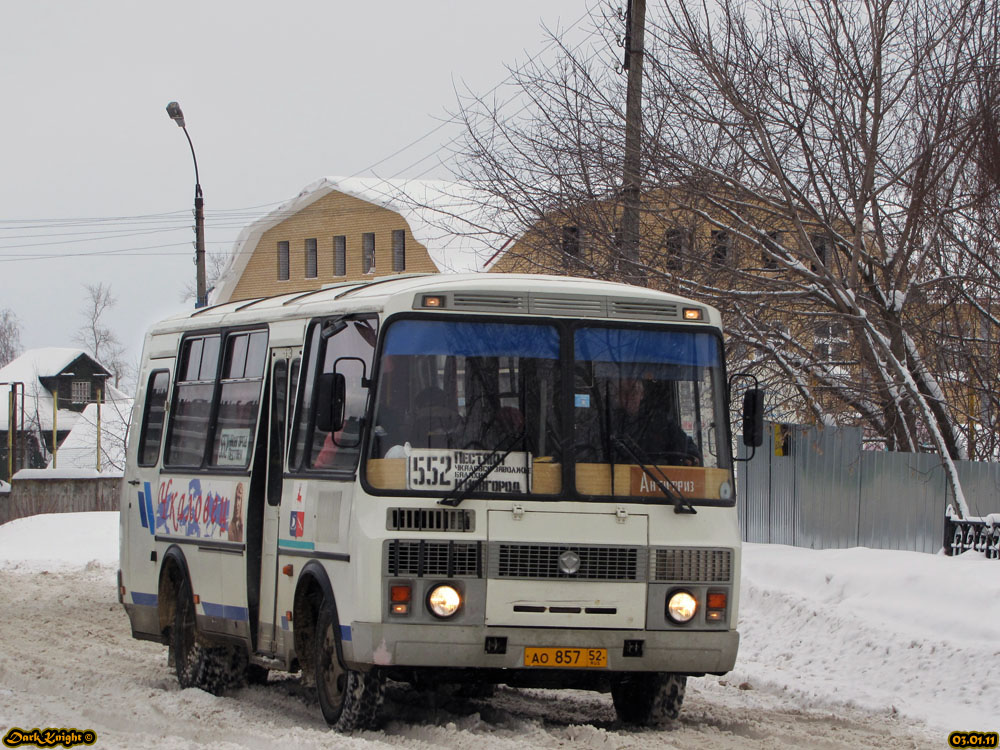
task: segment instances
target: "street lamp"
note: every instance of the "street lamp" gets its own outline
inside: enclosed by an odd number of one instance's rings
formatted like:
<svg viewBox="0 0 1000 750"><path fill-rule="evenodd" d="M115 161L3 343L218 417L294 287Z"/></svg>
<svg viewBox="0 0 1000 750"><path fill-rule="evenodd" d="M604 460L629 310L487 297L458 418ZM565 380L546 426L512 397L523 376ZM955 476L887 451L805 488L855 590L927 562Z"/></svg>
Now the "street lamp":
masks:
<svg viewBox="0 0 1000 750"><path fill-rule="evenodd" d="M169 103L166 108L168 114L184 132L190 146L194 164L196 182L194 203L195 209L196 257L196 279L197 291L196 308L207 306L207 298L205 264L204 220L203 197L199 179L198 167L194 147L186 128L183 113L178 103L174 101Z"/></svg>

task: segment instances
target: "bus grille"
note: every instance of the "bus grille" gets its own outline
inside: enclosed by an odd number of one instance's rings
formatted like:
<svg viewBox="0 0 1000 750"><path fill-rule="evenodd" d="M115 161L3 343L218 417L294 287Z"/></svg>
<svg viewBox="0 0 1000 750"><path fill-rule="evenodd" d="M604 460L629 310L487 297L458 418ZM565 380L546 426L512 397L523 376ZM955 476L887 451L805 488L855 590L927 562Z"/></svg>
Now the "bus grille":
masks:
<svg viewBox="0 0 1000 750"><path fill-rule="evenodd" d="M386 542L384 557L385 565L385 574L389 576L405 576L482 577L481 554L481 542L464 543L448 541L391 540Z"/></svg>
<svg viewBox="0 0 1000 750"><path fill-rule="evenodd" d="M589 580L593 581L643 581L646 569L646 548L627 547L494 543L490 545L489 564L489 578ZM560 570L559 558L566 551L575 552L579 557L579 570L575 573L567 573Z"/></svg>
<svg viewBox="0 0 1000 750"><path fill-rule="evenodd" d="M475 515L473 511L462 509L428 508L389 508L387 515L387 530L420 531L452 531L471 532L475 530Z"/></svg>
<svg viewBox="0 0 1000 750"><path fill-rule="evenodd" d="M721 549L668 548L655 550L651 574L652 580L657 582L714 583L722 583L732 581L732 550Z"/></svg>

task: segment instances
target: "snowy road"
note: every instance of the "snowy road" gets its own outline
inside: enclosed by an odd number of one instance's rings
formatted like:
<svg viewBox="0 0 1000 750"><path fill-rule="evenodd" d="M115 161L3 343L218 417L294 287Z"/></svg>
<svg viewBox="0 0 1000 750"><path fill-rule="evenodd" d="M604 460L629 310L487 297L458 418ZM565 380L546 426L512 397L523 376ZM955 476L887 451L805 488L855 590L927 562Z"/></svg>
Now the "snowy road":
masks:
<svg viewBox="0 0 1000 750"><path fill-rule="evenodd" d="M96 748L449 748L495 750L510 748L669 749L678 748L944 748L950 730L1000 731L1000 566L972 552L959 558L865 549L814 551L776 545L745 545L740 625L742 640L736 669L729 676L690 679L681 719L659 730L641 730L617 724L610 697L586 692L500 689L491 700L463 699L391 685L382 729L345 737L328 731L315 701L300 689L297 679L274 675L268 685L250 687L219 697L178 687L162 646L131 639L126 615L116 599L117 513L36 516L0 526L0 737L12 727L93 729L97 734Z"/></svg>
<svg viewBox="0 0 1000 750"><path fill-rule="evenodd" d="M69 727L97 731L97 748L227 748L322 747L467 748L473 745L482 750L534 747L625 748L852 748L891 745L897 748L943 747L942 737L886 713L877 714L841 707L799 709L790 695L740 687L726 678L692 679L681 720L661 731L637 730L617 725L609 697L587 692L501 689L490 701L461 701L444 695L414 693L403 686L392 688L386 710L388 720L381 730L345 738L328 732L316 704L302 697L296 679L274 680L265 687L250 687L218 698L194 689L180 690L166 663L166 648L130 639L127 617L115 598L113 571L96 565L89 570L52 572L0 571L0 728Z"/></svg>

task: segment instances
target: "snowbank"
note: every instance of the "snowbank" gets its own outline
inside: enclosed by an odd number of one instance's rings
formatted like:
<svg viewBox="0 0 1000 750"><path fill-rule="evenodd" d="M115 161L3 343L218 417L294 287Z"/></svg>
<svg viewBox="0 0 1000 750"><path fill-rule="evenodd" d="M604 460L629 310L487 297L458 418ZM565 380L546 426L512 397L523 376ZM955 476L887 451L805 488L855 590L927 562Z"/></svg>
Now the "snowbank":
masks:
<svg viewBox="0 0 1000 750"><path fill-rule="evenodd" d="M744 546L740 631L742 639L736 673L759 687L766 686L798 694L801 703L839 703L921 719L940 729L997 725L1000 702L1000 564L972 551L959 557L861 548L819 551L785 546L748 544Z"/></svg>
<svg viewBox="0 0 1000 750"><path fill-rule="evenodd" d="M79 512L62 514L44 514L14 520L0 526L0 570L16 568L29 571L77 569L95 565L117 569L118 559L119 514L115 512Z"/></svg>

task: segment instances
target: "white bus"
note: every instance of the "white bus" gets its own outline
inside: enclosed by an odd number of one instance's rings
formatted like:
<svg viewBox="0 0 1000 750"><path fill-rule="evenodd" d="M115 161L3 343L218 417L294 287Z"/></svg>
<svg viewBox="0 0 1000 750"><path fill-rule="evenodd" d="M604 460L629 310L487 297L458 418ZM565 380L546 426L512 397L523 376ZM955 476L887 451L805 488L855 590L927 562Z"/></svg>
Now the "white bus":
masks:
<svg viewBox="0 0 1000 750"><path fill-rule="evenodd" d="M163 321L147 334L122 495L119 591L135 637L164 643L181 686L217 692L276 670L301 671L303 685L315 688L325 720L341 731L373 725L388 680L609 690L621 721L647 724L678 716L687 676L726 673L736 661L740 554L721 321L716 309L665 293L612 283L534 275L407 275L209 307ZM744 406L745 435L761 422L759 390Z"/></svg>

